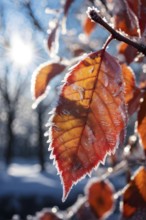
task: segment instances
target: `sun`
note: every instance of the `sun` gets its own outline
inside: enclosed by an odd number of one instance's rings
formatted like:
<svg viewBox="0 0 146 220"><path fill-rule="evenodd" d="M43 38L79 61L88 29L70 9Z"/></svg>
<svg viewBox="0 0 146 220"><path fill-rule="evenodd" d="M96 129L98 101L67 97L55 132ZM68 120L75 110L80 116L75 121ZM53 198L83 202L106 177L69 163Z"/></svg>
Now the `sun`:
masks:
<svg viewBox="0 0 146 220"><path fill-rule="evenodd" d="M33 60L34 56L34 49L32 43L26 42L18 35L13 35L15 36L12 36L10 48L9 53L9 55L11 59L14 64L20 67L25 67L30 64Z"/></svg>

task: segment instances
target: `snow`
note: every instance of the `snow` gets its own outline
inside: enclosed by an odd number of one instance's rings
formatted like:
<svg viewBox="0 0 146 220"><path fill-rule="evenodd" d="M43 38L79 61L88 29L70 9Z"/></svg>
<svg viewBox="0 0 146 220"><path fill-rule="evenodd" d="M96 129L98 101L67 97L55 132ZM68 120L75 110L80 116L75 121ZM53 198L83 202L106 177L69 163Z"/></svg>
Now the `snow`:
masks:
<svg viewBox="0 0 146 220"><path fill-rule="evenodd" d="M0 180L0 197L7 195L24 196L28 195L47 196L45 195L51 196L55 200L61 202L62 192L62 187L60 179L58 175L57 174L56 168L51 163L47 163L46 166L46 171L42 172L40 172L40 165L34 162L27 161L20 160L22 161L17 162L13 162L7 169L1 162L0 167L0 173L1 171ZM84 186L87 181L86 179L79 184L78 183L78 187L75 187L74 192L70 194L70 198L77 196L78 193L83 191Z"/></svg>
<svg viewBox="0 0 146 220"><path fill-rule="evenodd" d="M40 166L37 161L33 160L19 159L18 158L13 161L9 167L6 167L3 162L0 162L0 216L0 220L11 219L14 214L18 214L22 219L26 219L26 216L31 215L35 215L36 213L44 208L58 206L61 210L70 207L69 211L73 209L73 204L76 206L75 202L79 196L79 195L84 193L85 186L89 180L89 177L86 177L76 185L72 189L66 201L62 204L62 187L59 175L57 175L57 171L55 166L51 163L47 162L46 164L46 170L43 172L41 172ZM110 181L113 183L117 190L122 188L126 183L121 180L125 180L123 173L119 173L119 178L110 178ZM97 171L92 172L92 176L99 176L104 174L107 168L99 167ZM119 214L119 208L117 207L115 211L107 220L115 220Z"/></svg>

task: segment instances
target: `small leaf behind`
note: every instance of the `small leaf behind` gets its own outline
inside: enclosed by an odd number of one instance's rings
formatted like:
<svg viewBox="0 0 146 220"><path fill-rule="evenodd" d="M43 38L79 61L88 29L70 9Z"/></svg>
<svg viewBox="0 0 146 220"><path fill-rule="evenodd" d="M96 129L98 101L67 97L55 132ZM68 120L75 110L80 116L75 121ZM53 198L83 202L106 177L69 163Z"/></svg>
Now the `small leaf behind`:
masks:
<svg viewBox="0 0 146 220"><path fill-rule="evenodd" d="M83 27L84 33L88 36L91 34L94 29L96 25L96 23L92 21L91 20L88 16L87 16L84 23Z"/></svg>
<svg viewBox="0 0 146 220"><path fill-rule="evenodd" d="M118 49L119 53L123 55L125 57L125 61L128 63L126 64L130 64L134 59L137 55L137 49L136 49L133 47L123 42L119 44Z"/></svg>
<svg viewBox="0 0 146 220"><path fill-rule="evenodd" d="M140 109L138 113L138 127L137 125L138 132L140 136L142 143L145 153L146 153L146 91L144 95L143 101L140 106Z"/></svg>
<svg viewBox="0 0 146 220"><path fill-rule="evenodd" d="M115 13L114 20L115 28L119 30L123 31L129 35L132 36L139 36L138 29L139 31L139 25L137 17L133 11L132 11L127 2L128 1L122 0L117 3L117 1L114 1L115 6L114 9L114 15Z"/></svg>
<svg viewBox="0 0 146 220"><path fill-rule="evenodd" d="M125 102L127 103L128 107L128 111L129 115L131 115L135 112L136 112L140 105L140 99L143 95L140 90L141 89L136 86L135 75L132 69L125 64L123 64L121 65L122 69L122 72L125 85Z"/></svg>
<svg viewBox="0 0 146 220"><path fill-rule="evenodd" d="M126 216L126 219L136 219L134 218L129 218L138 214L135 214L143 209L145 209L145 218L146 216L146 169L143 167L141 167L132 178L129 184L126 188L124 192L123 198L123 202L122 213L125 218ZM138 218L137 216L137 220L140 219L146 219L144 218Z"/></svg>
<svg viewBox="0 0 146 220"><path fill-rule="evenodd" d="M101 218L108 215L113 211L114 203L114 196L113 198L114 190L112 184L108 181L91 180L88 184L86 190L87 197L87 201L88 201L91 208L96 216L96 217Z"/></svg>
<svg viewBox="0 0 146 220"><path fill-rule="evenodd" d="M64 15L66 16L68 12L70 7L74 0L67 0L65 1L64 10Z"/></svg>
<svg viewBox="0 0 146 220"><path fill-rule="evenodd" d="M58 31L59 25L57 21L55 26L51 31L48 37L47 43L48 49L50 53L50 56L54 56L58 51L58 46L59 48L58 43Z"/></svg>
<svg viewBox="0 0 146 220"><path fill-rule="evenodd" d="M45 62L45 63L40 65L35 71L33 75L32 84L32 89L33 97L35 100L42 96L45 93L47 86L51 79L59 74L65 69L65 65L57 63L55 63ZM44 95L43 99L45 97Z"/></svg>

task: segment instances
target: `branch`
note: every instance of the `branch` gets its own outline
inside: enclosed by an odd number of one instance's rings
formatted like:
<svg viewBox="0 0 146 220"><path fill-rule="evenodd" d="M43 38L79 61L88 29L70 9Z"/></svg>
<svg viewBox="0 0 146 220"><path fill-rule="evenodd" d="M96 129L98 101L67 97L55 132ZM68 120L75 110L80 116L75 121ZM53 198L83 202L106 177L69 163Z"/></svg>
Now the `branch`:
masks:
<svg viewBox="0 0 146 220"><path fill-rule="evenodd" d="M34 15L33 10L32 10L30 1L24 3L23 4L26 8L28 10L29 16L30 16L35 27L40 31L44 33L45 31L44 30Z"/></svg>
<svg viewBox="0 0 146 220"><path fill-rule="evenodd" d="M138 43L124 36L111 27L100 15L97 9L93 8L88 8L88 11L87 12L89 17L95 22L100 24L101 25L112 34L113 38L117 39L118 41L122 41L128 44L129 45L133 46L135 48L140 52L144 54L146 57L146 45Z"/></svg>

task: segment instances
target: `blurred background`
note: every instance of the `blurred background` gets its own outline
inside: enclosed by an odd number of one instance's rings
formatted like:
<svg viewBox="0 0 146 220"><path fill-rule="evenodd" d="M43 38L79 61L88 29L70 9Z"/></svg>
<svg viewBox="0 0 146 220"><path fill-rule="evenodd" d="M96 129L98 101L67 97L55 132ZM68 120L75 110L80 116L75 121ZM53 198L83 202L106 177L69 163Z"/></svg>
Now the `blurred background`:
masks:
<svg viewBox="0 0 146 220"><path fill-rule="evenodd" d="M62 28L58 28L58 32L54 38L54 46L49 37L57 22L57 19L62 19L62 12L65 1L61 0L43 0L39 1L33 0L1 0L0 3L0 220L10 219L18 213L22 219L29 219L29 216L33 215L38 211L45 207L50 207L59 206L62 210L73 204L76 200L78 195L84 192L84 187L89 177L87 177L74 187L65 203L61 202L62 194L62 186L55 167L49 157L47 138L43 135L49 129L45 126L49 119L49 113L56 104L59 91L59 87L66 71L51 81L49 90L45 100L39 104L37 108L32 109L33 102L31 91L31 80L33 72L41 63L54 60L58 62L63 59L67 65L72 57L80 55L83 52L90 52L99 49L106 39L108 34L105 30L98 26L88 39L83 32L83 24L87 16L86 11L92 1L74 1L68 12L68 18L65 25L65 21L62 22ZM115 40L108 49L116 54ZM117 182L118 187L125 184L125 180ZM99 7L103 7L103 1L98 1Z"/></svg>

